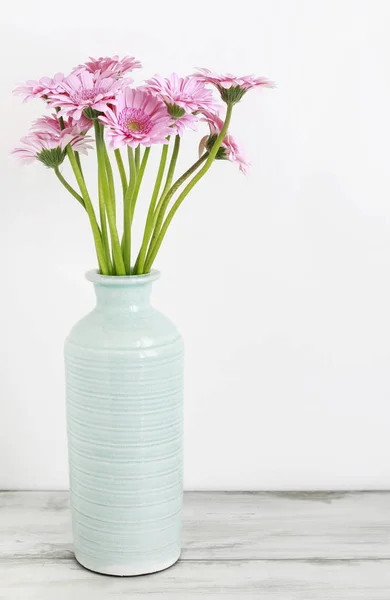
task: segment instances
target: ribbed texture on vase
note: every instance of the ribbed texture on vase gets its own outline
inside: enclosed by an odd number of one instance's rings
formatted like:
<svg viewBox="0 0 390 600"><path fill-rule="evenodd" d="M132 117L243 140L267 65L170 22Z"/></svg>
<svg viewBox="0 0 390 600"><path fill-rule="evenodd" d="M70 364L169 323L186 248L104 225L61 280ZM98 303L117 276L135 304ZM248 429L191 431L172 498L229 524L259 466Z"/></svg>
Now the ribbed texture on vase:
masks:
<svg viewBox="0 0 390 600"><path fill-rule="evenodd" d="M181 545L183 397L183 352L182 341L173 325L162 316L145 320L145 315L124 315L124 328L128 330L129 340L128 348L124 347L122 330L119 348L115 347L116 329L110 333L110 318L101 330L101 344L95 327L101 327L102 315L95 316L91 313L73 329L65 345L67 400L67 417L73 533L76 559L90 570L116 575L133 575L157 571L172 565L179 558ZM88 327L92 329L93 346L87 345ZM152 324L152 331L145 331L145 323Z"/></svg>

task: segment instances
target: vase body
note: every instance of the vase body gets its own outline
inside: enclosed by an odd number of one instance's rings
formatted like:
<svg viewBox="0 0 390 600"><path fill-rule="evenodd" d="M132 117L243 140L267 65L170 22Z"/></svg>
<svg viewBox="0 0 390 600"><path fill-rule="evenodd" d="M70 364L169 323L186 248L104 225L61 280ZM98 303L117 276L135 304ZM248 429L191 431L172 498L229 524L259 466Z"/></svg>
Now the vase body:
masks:
<svg viewBox="0 0 390 600"><path fill-rule="evenodd" d="M183 394L183 343L176 327L149 304L152 284L159 274L153 270L150 274L137 277L106 277L90 271L86 277L94 283L97 300L95 309L74 326L65 343L66 396L72 520L75 557L85 567L97 572L114 575L136 575L154 572L168 567L178 560L181 548Z"/></svg>

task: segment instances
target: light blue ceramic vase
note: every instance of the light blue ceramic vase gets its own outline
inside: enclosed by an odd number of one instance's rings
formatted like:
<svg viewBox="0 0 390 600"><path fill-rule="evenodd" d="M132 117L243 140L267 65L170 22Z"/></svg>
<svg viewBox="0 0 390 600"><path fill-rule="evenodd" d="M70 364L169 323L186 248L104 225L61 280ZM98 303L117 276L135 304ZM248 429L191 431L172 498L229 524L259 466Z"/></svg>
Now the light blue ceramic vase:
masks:
<svg viewBox="0 0 390 600"><path fill-rule="evenodd" d="M94 284L97 300L96 308L75 325L65 343L67 402L67 416L73 534L76 559L85 567L97 572L115 575L137 575L163 570L178 561L181 548L183 391L183 343L176 327L150 304L151 288L159 273L130 277L104 277L91 270L86 278Z"/></svg>

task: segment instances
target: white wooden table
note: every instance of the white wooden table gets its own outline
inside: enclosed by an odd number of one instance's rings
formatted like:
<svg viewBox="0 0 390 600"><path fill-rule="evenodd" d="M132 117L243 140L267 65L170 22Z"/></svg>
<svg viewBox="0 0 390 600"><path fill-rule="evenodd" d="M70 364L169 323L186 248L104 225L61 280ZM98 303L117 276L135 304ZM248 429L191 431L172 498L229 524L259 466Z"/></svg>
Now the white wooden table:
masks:
<svg viewBox="0 0 390 600"><path fill-rule="evenodd" d="M390 600L390 492L346 493L187 493L185 498L183 551L181 561L166 571L152 575L132 578L118 578L98 575L81 568L73 558L67 492L0 492L0 600L105 600L121 598L133 599L151 594L155 599L205 600L222 597L228 600L254 599L259 600Z"/></svg>

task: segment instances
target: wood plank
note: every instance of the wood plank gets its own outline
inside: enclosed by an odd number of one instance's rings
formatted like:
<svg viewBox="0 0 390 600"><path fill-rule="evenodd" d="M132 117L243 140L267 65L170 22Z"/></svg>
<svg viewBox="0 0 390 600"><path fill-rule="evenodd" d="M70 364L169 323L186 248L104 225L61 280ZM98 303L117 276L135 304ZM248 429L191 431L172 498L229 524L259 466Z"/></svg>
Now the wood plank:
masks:
<svg viewBox="0 0 390 600"><path fill-rule="evenodd" d="M352 493L234 493L193 492L185 494L183 545L183 559L314 559L318 558L339 559L361 559L390 558L390 493L382 492ZM73 555L67 492L0 492L0 554L3 560L28 556L49 559L69 558Z"/></svg>
<svg viewBox="0 0 390 600"><path fill-rule="evenodd" d="M149 594L160 600L211 600L223 596L224 600L319 600L390 600L390 561L189 561L182 561L170 569L147 577L117 578L97 575L84 569L71 560L67 559L45 562L37 559L28 561L16 561L0 565L0 600L67 600L71 598L87 600L108 600L120 598L140 598Z"/></svg>
<svg viewBox="0 0 390 600"><path fill-rule="evenodd" d="M69 508L69 492L0 492L0 563L7 559L21 558L28 556L33 558L38 557L48 560L55 558L69 558L73 557L71 526Z"/></svg>
<svg viewBox="0 0 390 600"><path fill-rule="evenodd" d="M195 558L228 558L287 559L328 558L334 559L373 558L390 558L390 493L339 493L335 492L305 493L232 493L217 495L211 493L191 494L186 505L184 523L184 557Z"/></svg>

